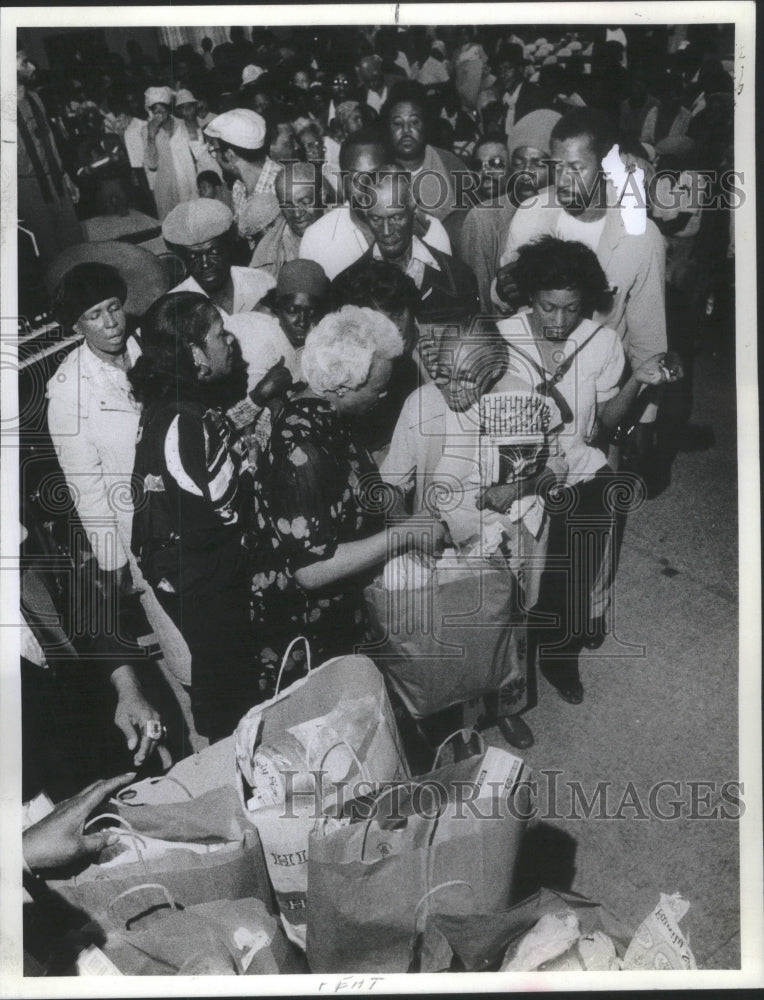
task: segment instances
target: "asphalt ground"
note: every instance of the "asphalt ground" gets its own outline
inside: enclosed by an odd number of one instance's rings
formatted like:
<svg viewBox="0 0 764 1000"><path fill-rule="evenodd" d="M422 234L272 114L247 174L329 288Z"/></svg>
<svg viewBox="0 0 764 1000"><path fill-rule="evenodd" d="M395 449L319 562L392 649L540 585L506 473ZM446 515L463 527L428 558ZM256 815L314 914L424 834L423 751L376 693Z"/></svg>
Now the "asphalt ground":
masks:
<svg viewBox="0 0 764 1000"><path fill-rule="evenodd" d="M696 360L693 423L711 426L715 441L709 449L677 454L668 488L628 515L615 588L615 628L598 651L585 652L579 663L586 697L581 705L566 704L542 677L537 678L537 702L524 716L535 736L534 747L521 753L537 781L538 823L527 882L570 889L605 905L633 930L658 902L660 892L681 894L691 905L681 927L689 936L699 969L740 968L739 807L727 800L740 792L730 783L738 780L738 539L735 372L732 349L706 344ZM486 733L491 743L503 745L495 728Z"/></svg>

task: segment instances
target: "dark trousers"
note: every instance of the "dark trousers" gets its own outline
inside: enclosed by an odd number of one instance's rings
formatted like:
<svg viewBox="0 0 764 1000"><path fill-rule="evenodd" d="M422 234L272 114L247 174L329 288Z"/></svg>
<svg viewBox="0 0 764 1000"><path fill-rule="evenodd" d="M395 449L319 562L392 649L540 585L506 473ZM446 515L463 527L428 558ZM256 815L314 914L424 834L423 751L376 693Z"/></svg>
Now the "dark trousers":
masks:
<svg viewBox="0 0 764 1000"><path fill-rule="evenodd" d="M610 492L616 482L614 472L605 465L587 482L563 487L560 492L560 502L550 509L550 523L547 558L536 611L555 618L554 624L536 627L534 636L542 671L548 676L577 670L577 659L585 639L592 631L591 593L605 558L614 558L615 512Z"/></svg>
<svg viewBox="0 0 764 1000"><path fill-rule="evenodd" d="M256 652L250 618L248 590L244 584L237 583L211 594L195 595L178 595L156 590L158 600L177 626L188 645L192 660L191 704L196 731L214 741L230 735L243 715L260 700L255 659Z"/></svg>

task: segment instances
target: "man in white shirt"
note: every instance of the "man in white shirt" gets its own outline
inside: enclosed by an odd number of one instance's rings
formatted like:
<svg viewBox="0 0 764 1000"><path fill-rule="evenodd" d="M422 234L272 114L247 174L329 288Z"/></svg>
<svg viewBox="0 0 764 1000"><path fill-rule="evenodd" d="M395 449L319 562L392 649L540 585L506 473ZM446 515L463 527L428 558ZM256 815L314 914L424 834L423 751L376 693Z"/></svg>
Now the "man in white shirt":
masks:
<svg viewBox="0 0 764 1000"><path fill-rule="evenodd" d="M307 229L303 235L299 253L300 258L314 260L322 266L330 281L365 254L373 244L374 237L355 205L360 204L363 192L359 186L359 179L377 172L388 160L384 144L373 134L363 131L355 134L343 143L340 153L340 165L343 176L345 204L327 213ZM450 256L451 246L445 229L438 220L418 211L415 218L416 235L431 248Z"/></svg>
<svg viewBox="0 0 764 1000"><path fill-rule="evenodd" d="M378 114L387 99L388 89L384 80L382 58L378 55L370 55L362 58L358 65L358 71L361 82L365 89L365 103Z"/></svg>
<svg viewBox="0 0 764 1000"><path fill-rule="evenodd" d="M122 139L130 163L131 173L131 187L134 195L135 207L155 217L157 213L144 166L144 121L133 116L127 101L116 100L111 104L115 120L115 130Z"/></svg>
<svg viewBox="0 0 764 1000"><path fill-rule="evenodd" d="M275 279L262 269L233 266L230 235L234 223L231 211L217 199L200 198L193 201L181 203L170 212L163 222L162 235L171 250L179 256L189 270L189 277L171 291L193 291L207 295L215 303L224 319L230 315L254 310L267 291L275 285Z"/></svg>
<svg viewBox="0 0 764 1000"><path fill-rule="evenodd" d="M617 204L618 194L606 180L600 163L612 144L602 114L593 109L583 108L567 112L553 128L551 138L551 158L555 168L554 185L520 205L512 220L496 280L494 300L505 312L513 297L512 264L517 248L543 235L581 242L593 249L614 291L613 306L609 314L596 318L618 331L632 369L667 349L665 310L665 249L661 235L653 222L647 219L645 231L640 235L627 233ZM651 402L645 411L641 422L648 423L655 421L656 407Z"/></svg>
<svg viewBox="0 0 764 1000"><path fill-rule="evenodd" d="M349 270L364 266L367 260L383 259L394 264L411 277L419 291L418 320L424 324L466 324L480 311L476 279L468 267L459 260L427 246L415 233L416 205L408 175L394 165L381 166L377 177L368 184L365 192L367 207L360 212L374 239L373 244Z"/></svg>

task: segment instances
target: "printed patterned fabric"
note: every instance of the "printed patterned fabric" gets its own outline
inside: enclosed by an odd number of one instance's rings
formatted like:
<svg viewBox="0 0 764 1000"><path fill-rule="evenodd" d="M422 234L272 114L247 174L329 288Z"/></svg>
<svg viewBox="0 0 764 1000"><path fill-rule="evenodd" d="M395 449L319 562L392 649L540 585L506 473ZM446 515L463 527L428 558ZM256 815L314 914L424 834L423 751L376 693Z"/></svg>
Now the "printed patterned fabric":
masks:
<svg viewBox="0 0 764 1000"><path fill-rule="evenodd" d="M316 661L351 651L354 644L364 639L366 622L362 591L365 580L349 579L332 587L306 593L293 577L302 566L333 557L338 545L367 537L384 527L383 515L374 511L374 490L381 485L377 469L367 452L356 443L349 427L323 399L293 398L274 421L269 444L260 457L255 487L252 599L254 629L260 641L263 691L272 686L283 649L296 634L308 635Z"/></svg>

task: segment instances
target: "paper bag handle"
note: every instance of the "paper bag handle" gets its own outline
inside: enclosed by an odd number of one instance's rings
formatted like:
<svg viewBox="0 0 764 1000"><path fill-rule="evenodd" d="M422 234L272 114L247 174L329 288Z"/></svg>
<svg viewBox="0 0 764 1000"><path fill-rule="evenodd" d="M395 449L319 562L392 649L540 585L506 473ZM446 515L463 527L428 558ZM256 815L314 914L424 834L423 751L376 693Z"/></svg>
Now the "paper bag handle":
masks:
<svg viewBox="0 0 764 1000"><path fill-rule="evenodd" d="M300 641L304 642L306 650L306 660L307 672L310 673L312 668L310 644L306 636L298 635L289 644L282 658L279 672L277 678L275 688L274 697L279 694L282 677L284 671L290 654L294 646Z"/></svg>
<svg viewBox="0 0 764 1000"><path fill-rule="evenodd" d="M463 880L456 879L443 882L424 893L416 905L414 913L415 917L415 926L418 932L424 928L419 927L420 909L423 903L432 895L445 888L460 885L465 886L469 888L474 898L474 889L471 884Z"/></svg>
<svg viewBox="0 0 764 1000"><path fill-rule="evenodd" d="M147 882L130 888L122 892L107 903L107 910L110 914L115 904L120 900L144 889L159 889L171 909L180 909L171 895L167 887L159 883L155 883ZM129 929L128 925L133 918L129 918L125 923L125 927Z"/></svg>
<svg viewBox="0 0 764 1000"><path fill-rule="evenodd" d="M118 814L103 813L93 818L83 825L83 832L87 831L89 827L102 820L107 819L121 823L125 828L125 830L114 831L120 833L124 832L131 838L137 856L146 874L149 874L145 859L138 845L139 839L145 848L146 842L136 833L129 822L125 818Z"/></svg>
<svg viewBox="0 0 764 1000"><path fill-rule="evenodd" d="M358 755L350 743L344 739L340 739L330 747L324 754L319 763L319 770L322 769L329 755L338 747L344 745L349 751L359 771L361 778L366 781L370 780ZM312 741L306 750L306 761L310 771L310 753L312 749Z"/></svg>
<svg viewBox="0 0 764 1000"><path fill-rule="evenodd" d="M414 916L414 930L410 946L410 957L407 972L413 973L421 972L422 953L425 931L425 922L420 923L420 908L427 898L442 889L457 885L463 885L470 889L474 901L474 890L470 883L463 880L450 880L436 886L425 892L415 907Z"/></svg>
<svg viewBox="0 0 764 1000"><path fill-rule="evenodd" d="M142 784L142 782L129 786L121 790L112 798L109 801L119 805L134 807L146 804L147 803L134 803L124 797L131 792L134 797L137 784ZM190 800L193 800L194 796L187 786L174 776L168 774L159 776L147 780L146 784L153 785L165 781L171 782L175 784L184 791Z"/></svg>
<svg viewBox="0 0 764 1000"><path fill-rule="evenodd" d="M442 741L436 752L432 767L432 771L436 769L440 758L441 752L450 741L456 736L460 734L468 734L470 738L473 734L477 735L480 741L483 754L486 750L486 743L484 737L475 728L462 728L454 731Z"/></svg>

